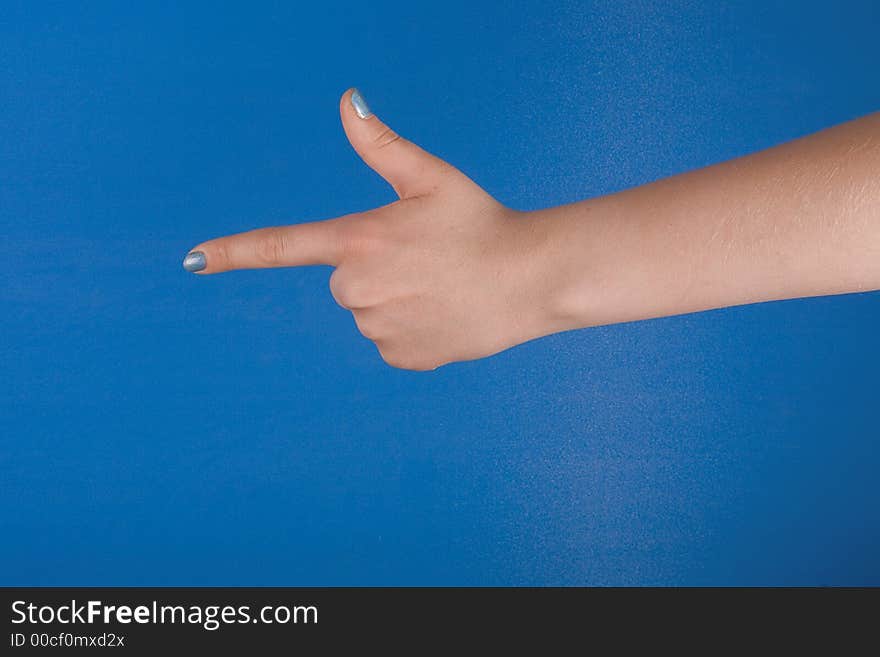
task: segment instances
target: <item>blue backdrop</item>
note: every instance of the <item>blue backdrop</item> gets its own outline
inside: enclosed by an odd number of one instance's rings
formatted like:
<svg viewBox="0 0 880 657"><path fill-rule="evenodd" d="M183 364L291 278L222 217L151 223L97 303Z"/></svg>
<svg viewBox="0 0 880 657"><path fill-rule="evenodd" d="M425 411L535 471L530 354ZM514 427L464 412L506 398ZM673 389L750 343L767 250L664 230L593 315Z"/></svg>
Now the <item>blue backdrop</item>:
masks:
<svg viewBox="0 0 880 657"><path fill-rule="evenodd" d="M469 2L354 2L323 9L294 4L140 3L2 3L0 21L0 583L8 585L606 584L880 584L880 513L878 405L880 294L775 303L576 332L539 340L488 359L421 374L389 369L327 292L327 267L195 277L181 270L182 255L202 239L261 226L324 218L388 203L394 194L351 150L338 123L337 98L348 86L359 85L375 111L403 134L460 167L500 200L517 209L539 208L602 194L753 151L880 108L880 5L876 2L587 2Z"/></svg>

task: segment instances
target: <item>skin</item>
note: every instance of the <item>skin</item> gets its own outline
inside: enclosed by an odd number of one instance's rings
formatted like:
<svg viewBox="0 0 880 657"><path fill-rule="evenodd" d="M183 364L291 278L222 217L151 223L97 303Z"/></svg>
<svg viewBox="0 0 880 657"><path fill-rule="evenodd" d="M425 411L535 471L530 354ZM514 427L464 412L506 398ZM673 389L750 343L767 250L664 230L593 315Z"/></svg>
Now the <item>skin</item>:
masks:
<svg viewBox="0 0 880 657"><path fill-rule="evenodd" d="M361 333L374 342L386 363L404 369L429 370L447 363L484 357L534 338L561 331L779 299L880 289L880 112L759 153L595 199L534 212L520 212L503 206L458 170L397 135L374 115L361 119L350 102L351 89L340 100L343 129L362 160L389 182L401 199L381 208L320 222L262 229L203 242L192 249L206 254L205 275L239 269L331 264L330 290L338 304L350 310Z"/></svg>

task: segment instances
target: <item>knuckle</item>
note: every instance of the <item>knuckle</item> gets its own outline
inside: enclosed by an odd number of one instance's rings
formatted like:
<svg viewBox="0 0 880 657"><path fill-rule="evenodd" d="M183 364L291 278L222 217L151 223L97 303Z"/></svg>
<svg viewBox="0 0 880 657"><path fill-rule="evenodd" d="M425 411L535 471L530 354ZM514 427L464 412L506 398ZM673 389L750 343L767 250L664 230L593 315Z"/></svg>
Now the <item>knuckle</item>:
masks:
<svg viewBox="0 0 880 657"><path fill-rule="evenodd" d="M382 149L400 140L402 138L393 130L386 126L377 134L373 138L373 144L376 149Z"/></svg>
<svg viewBox="0 0 880 657"><path fill-rule="evenodd" d="M350 306L356 308L364 308L372 305L374 296L369 288L369 283L361 279L355 279L346 286L348 299Z"/></svg>
<svg viewBox="0 0 880 657"><path fill-rule="evenodd" d="M380 331L376 321L366 316L362 313L358 314L354 315L356 325L361 334L366 338L374 342L382 337L381 331Z"/></svg>
<svg viewBox="0 0 880 657"><path fill-rule="evenodd" d="M380 349L380 354L385 363L394 368L413 371L431 371L443 364L435 359L413 356L387 349Z"/></svg>
<svg viewBox="0 0 880 657"><path fill-rule="evenodd" d="M393 352L389 352L385 350L380 350L380 355L385 363L390 366L399 369L408 369L406 360Z"/></svg>
<svg viewBox="0 0 880 657"><path fill-rule="evenodd" d="M350 309L363 308L371 305L372 296L368 286L362 279L356 278L347 273L340 273L342 270L338 267L335 272L331 275L330 282L331 293L338 304L343 307Z"/></svg>
<svg viewBox="0 0 880 657"><path fill-rule="evenodd" d="M255 255L260 263L270 266L281 264L286 248L286 240L284 232L277 228L268 228L262 230L255 243Z"/></svg>
<svg viewBox="0 0 880 657"><path fill-rule="evenodd" d="M348 308L348 298L347 287L345 279L341 269L337 268L330 277L330 283L329 283L331 294L336 302L343 307Z"/></svg>

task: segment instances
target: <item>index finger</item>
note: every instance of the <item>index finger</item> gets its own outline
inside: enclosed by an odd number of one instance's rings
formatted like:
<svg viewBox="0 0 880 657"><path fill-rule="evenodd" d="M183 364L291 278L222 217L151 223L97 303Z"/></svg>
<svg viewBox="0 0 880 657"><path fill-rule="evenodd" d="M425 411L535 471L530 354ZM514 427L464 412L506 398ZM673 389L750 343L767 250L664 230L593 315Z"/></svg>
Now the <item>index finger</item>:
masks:
<svg viewBox="0 0 880 657"><path fill-rule="evenodd" d="M322 264L337 266L341 260L344 248L342 229L345 217L322 221L292 225L264 228L218 238L201 243L192 249L183 260L183 267L189 271L204 274L211 274L233 270L300 266Z"/></svg>

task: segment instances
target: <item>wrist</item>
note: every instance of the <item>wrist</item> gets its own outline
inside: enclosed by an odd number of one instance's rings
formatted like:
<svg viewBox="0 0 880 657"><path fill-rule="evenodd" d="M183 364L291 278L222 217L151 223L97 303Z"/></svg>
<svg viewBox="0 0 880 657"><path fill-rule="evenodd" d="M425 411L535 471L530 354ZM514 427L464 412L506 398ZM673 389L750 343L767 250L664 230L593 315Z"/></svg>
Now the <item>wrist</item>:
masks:
<svg viewBox="0 0 880 657"><path fill-rule="evenodd" d="M598 284L603 276L598 274L599 258L591 256L590 252L594 247L583 229L563 207L544 210L513 213L518 235L516 253L512 259L515 271L510 278L516 288L514 309L521 332L529 334L527 339L604 323L599 317L608 313L606 301L601 303Z"/></svg>
<svg viewBox="0 0 880 657"><path fill-rule="evenodd" d="M637 320L671 314L681 302L683 291L683 273L687 268L684 253L675 254L676 246L666 238L657 237L664 230L641 212L637 212L618 195L612 195L530 213L541 271L544 327L548 333Z"/></svg>
<svg viewBox="0 0 880 657"><path fill-rule="evenodd" d="M571 206L564 206L531 212L527 218L533 237L535 264L533 268L539 289L541 323L545 334L577 329L614 322L613 294L609 288L615 277L611 271L612 263L607 253L601 253L602 233L607 229L608 219L591 201Z"/></svg>

